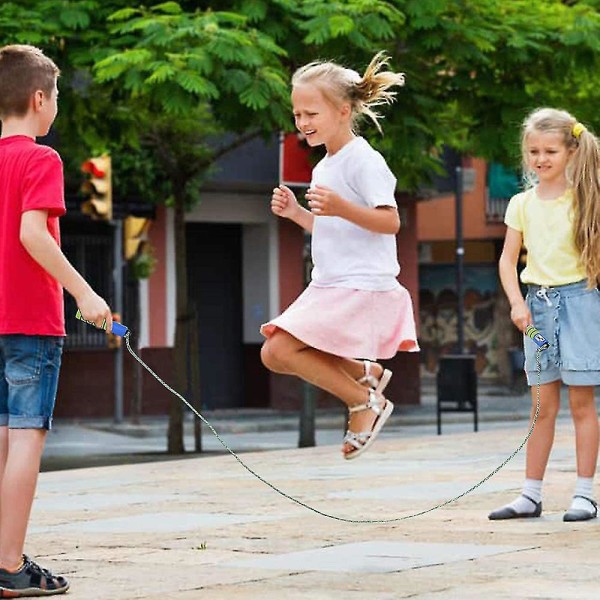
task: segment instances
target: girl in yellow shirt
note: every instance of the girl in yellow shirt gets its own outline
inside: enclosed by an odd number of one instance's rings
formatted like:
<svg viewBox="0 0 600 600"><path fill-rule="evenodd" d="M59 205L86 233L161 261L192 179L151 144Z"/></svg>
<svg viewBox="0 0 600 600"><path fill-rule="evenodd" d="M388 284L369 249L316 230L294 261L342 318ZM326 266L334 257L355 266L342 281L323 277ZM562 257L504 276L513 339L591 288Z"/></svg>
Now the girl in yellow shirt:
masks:
<svg viewBox="0 0 600 600"><path fill-rule="evenodd" d="M526 117L522 131L523 167L530 188L510 200L505 219L507 229L503 251L499 263L500 279L511 306L511 320L521 331L533 324L552 345L541 354L540 413L527 445L526 477L521 495L512 502L490 513L489 518L493 520L540 516L542 512L542 483L554 438L555 422L559 410L561 383L568 385L569 404L576 432L577 480L571 505L562 518L566 521L587 520L598 516L593 491L593 481L598 457L599 427L593 387L600 384L600 293L598 289L600 269L600 151L598 139L571 115L563 110L541 108ZM525 368L535 410L537 402L536 344L525 336ZM526 297L522 295L516 268L522 244L527 248L527 264L521 275L521 282L528 285Z"/></svg>

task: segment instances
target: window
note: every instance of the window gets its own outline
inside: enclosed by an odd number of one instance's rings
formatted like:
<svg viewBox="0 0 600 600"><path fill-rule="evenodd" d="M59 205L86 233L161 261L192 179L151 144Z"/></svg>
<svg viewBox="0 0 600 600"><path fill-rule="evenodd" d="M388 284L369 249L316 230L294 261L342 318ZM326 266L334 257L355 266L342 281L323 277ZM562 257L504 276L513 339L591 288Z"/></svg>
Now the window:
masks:
<svg viewBox="0 0 600 600"><path fill-rule="evenodd" d="M76 270L82 275L95 291L108 300L112 294L112 279L113 263L112 236L101 233L79 234L67 234L63 234L62 247L63 251ZM67 336L65 343L65 348L106 348L106 337L105 333L75 319L77 308L75 301L70 294L65 293L65 321Z"/></svg>

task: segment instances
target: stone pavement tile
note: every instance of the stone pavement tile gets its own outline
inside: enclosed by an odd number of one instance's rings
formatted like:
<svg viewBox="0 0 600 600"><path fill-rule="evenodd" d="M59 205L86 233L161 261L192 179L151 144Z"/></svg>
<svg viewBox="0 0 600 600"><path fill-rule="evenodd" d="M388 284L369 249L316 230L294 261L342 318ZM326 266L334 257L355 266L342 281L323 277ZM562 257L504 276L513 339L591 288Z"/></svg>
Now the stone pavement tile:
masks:
<svg viewBox="0 0 600 600"><path fill-rule="evenodd" d="M291 572L300 571L316 571L382 573L396 572L404 570L429 566L454 561L470 560L484 556L520 551L526 548L511 546L497 546L470 544L436 544L417 542L394 542L375 540L374 541L345 544L305 551L282 554L242 561L235 561L229 565L242 568L275 569Z"/></svg>
<svg viewBox="0 0 600 600"><path fill-rule="evenodd" d="M495 581L488 584L464 584L459 587L450 587L436 592L426 593L418 595L419 600L446 600L450 599L471 600L479 600L491 598L497 600L597 600L598 596L597 583L581 584L572 584L554 580L550 583L545 584L539 581L533 582L529 579L519 578L512 578L509 580Z"/></svg>
<svg viewBox="0 0 600 600"><path fill-rule="evenodd" d="M212 600L231 600L235 597L247 600L341 600L340 592L325 591L311 588L310 591L301 591L287 588L277 583L265 582L260 582L259 589L249 589L245 588L243 592L232 592L230 587L211 590L207 594L204 590L178 593L176 597L179 600L198 600L205 598ZM365 591L349 590L343 592L342 600L388 600L396 600L401 597L395 592L371 593L365 594ZM166 596L159 594L155 596L144 596L144 600L163 600Z"/></svg>
<svg viewBox="0 0 600 600"><path fill-rule="evenodd" d="M143 504L145 505L177 501L182 499L195 500L194 495L183 496L175 494L152 494L139 492L126 494L124 493L87 493L71 497L68 504L65 503L63 496L58 494L42 496L36 501L37 511L68 511L72 513L75 511L97 511L106 508L110 508L114 510L115 507L136 504Z"/></svg>
<svg viewBox="0 0 600 600"><path fill-rule="evenodd" d="M114 598L121 598L129 600L150 598L154 596L158 598L178 598L181 592L192 592L191 596L199 599L210 598L210 589L224 585L235 587L251 579L251 575L245 571L226 572L213 566L195 568L181 565L165 555L163 563L142 564L135 562L126 562L106 561L91 564L79 563L73 573L65 573L71 580L72 587L67 596L68 600L90 600Z"/></svg>
<svg viewBox="0 0 600 600"><path fill-rule="evenodd" d="M394 486L380 487L371 487L354 491L336 492L328 495L332 498L369 499L380 499L393 500L416 499L442 500L455 497L469 489L466 483L458 482L417 482ZM487 494L491 491L505 491L515 488L510 483L487 483L469 492L473 494Z"/></svg>
<svg viewBox="0 0 600 600"><path fill-rule="evenodd" d="M110 472L103 467L98 469L98 474L90 470L56 471L45 474L40 479L37 489L37 494L49 494L56 493L63 497L65 493L102 488L107 488L114 491L115 487L120 487L130 485L136 478L140 481L144 480L142 474L130 473L121 475L117 472Z"/></svg>
<svg viewBox="0 0 600 600"><path fill-rule="evenodd" d="M598 585L596 580L591 582L574 584L569 582L555 581L544 586L540 585L537 589L530 590L527 595L527 599L552 600L596 600L598 597ZM506 586L508 593L505 599L510 600L518 599L519 590L526 589L529 582L526 580L521 581L513 581ZM487 590L482 590L485 594ZM472 599L475 600L475 595Z"/></svg>
<svg viewBox="0 0 600 600"><path fill-rule="evenodd" d="M149 513L104 519L87 520L54 526L47 529L64 532L74 532L90 534L97 533L105 534L110 533L120 535L149 533L149 534L173 533L231 525L267 521L278 517L251 516L247 515L189 513L183 512L165 512L161 513Z"/></svg>

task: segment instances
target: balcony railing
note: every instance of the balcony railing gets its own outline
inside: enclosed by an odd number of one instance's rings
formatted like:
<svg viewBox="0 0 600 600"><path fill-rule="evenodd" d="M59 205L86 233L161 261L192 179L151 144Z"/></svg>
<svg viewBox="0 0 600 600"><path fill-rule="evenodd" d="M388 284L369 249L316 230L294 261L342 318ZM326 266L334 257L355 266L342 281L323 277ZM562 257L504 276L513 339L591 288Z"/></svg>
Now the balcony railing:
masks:
<svg viewBox="0 0 600 600"><path fill-rule="evenodd" d="M503 223L506 210L511 197L521 191L521 178L518 172L514 169L495 163L488 163L486 182L486 222L489 224L496 224Z"/></svg>
<svg viewBox="0 0 600 600"><path fill-rule="evenodd" d="M487 224L499 224L503 223L505 214L510 198L490 198L488 193L486 191L486 207L485 211Z"/></svg>

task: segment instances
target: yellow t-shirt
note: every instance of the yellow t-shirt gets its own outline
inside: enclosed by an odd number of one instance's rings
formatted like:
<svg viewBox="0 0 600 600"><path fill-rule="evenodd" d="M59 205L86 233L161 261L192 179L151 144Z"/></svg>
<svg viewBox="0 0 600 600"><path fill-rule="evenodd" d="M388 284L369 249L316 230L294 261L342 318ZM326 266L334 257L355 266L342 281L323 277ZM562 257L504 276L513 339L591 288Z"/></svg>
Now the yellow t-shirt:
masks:
<svg viewBox="0 0 600 600"><path fill-rule="evenodd" d="M552 200L542 200L538 197L535 187L512 197L507 208L504 221L506 225L522 233L524 245L527 249L527 264L521 274L522 283L549 286L558 286L576 282L586 278L585 270L580 261L580 256L574 244L573 227L573 196L571 190L567 190L564 195Z"/></svg>

